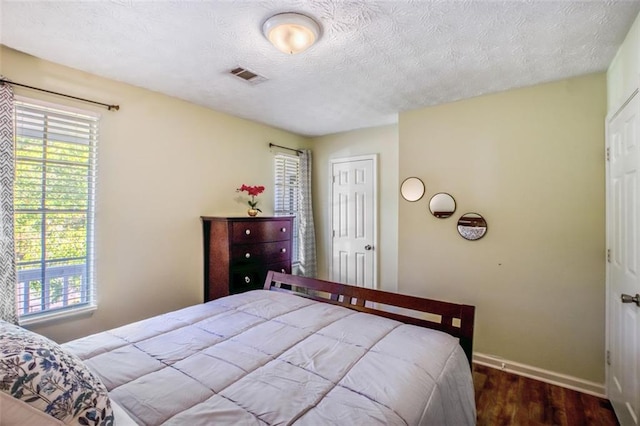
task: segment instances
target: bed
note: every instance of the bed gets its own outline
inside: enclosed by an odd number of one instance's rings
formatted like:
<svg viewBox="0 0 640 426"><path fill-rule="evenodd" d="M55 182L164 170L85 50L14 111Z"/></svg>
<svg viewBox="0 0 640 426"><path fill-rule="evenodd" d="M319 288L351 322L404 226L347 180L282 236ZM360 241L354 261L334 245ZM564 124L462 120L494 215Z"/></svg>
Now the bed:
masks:
<svg viewBox="0 0 640 426"><path fill-rule="evenodd" d="M61 350L79 359L89 372L107 390L108 402L90 415L85 414L80 424L108 424L113 419L117 425L141 424L150 425L255 425L278 424L313 425L337 424L434 425L475 425L476 415L470 363L473 340L474 307L396 294L278 273L270 271L263 289L232 295L89 336L61 345Z"/></svg>

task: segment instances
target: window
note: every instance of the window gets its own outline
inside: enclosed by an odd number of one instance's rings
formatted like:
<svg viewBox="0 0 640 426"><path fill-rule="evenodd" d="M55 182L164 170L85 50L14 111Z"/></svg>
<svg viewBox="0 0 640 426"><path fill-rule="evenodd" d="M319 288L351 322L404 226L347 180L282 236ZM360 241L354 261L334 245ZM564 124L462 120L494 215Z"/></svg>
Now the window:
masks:
<svg viewBox="0 0 640 426"><path fill-rule="evenodd" d="M292 246L293 244L292 262L295 268L299 261L298 224L297 216L299 207L299 157L283 154L275 154L275 181L274 185L275 191L275 195L274 210L275 216L294 216Z"/></svg>
<svg viewBox="0 0 640 426"><path fill-rule="evenodd" d="M95 300L93 273L93 237L96 146L98 130L98 120L95 116L32 103L25 101L15 101L15 123L16 177L14 189L14 203L18 314L23 321L54 313L93 307Z"/></svg>

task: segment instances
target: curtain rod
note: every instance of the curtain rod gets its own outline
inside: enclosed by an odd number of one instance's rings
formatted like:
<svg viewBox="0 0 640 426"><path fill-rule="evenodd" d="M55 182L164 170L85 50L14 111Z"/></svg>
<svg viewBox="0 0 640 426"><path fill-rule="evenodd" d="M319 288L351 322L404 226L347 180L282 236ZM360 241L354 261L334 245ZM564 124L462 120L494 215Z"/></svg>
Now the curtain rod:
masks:
<svg viewBox="0 0 640 426"><path fill-rule="evenodd" d="M22 87L43 92L73 99L98 105L105 107L109 110L113 110L118 111L121 107L118 105L111 105L95 101L73 96L57 92L47 90L23 84L10 81L4 79L0 79L0 84L8 84Z"/></svg>
<svg viewBox="0 0 640 426"><path fill-rule="evenodd" d="M299 154L303 153L303 151L296 149L278 145L271 143L269 143L269 147L276 147L287 150L294 151Z"/></svg>

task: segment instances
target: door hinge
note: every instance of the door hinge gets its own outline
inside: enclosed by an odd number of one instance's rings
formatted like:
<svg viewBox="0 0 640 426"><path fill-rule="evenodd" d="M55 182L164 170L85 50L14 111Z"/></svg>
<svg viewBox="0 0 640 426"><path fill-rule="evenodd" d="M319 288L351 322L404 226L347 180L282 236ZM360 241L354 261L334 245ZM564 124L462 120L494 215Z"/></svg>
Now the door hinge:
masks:
<svg viewBox="0 0 640 426"><path fill-rule="evenodd" d="M606 161L610 161L610 147L607 147L606 150Z"/></svg>
<svg viewBox="0 0 640 426"><path fill-rule="evenodd" d="M607 350L606 353L606 361L607 365L611 366L611 354L610 350Z"/></svg>
<svg viewBox="0 0 640 426"><path fill-rule="evenodd" d="M335 230L332 230L332 237L335 237L336 233Z"/></svg>
<svg viewBox="0 0 640 426"><path fill-rule="evenodd" d="M609 249L607 249L607 262L610 263L611 261L611 250Z"/></svg>

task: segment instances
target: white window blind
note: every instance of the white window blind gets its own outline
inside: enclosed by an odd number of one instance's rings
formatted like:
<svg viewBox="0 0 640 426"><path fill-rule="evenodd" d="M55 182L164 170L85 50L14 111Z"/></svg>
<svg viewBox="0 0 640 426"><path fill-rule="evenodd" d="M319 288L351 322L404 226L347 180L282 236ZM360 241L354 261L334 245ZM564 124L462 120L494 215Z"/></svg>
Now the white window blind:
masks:
<svg viewBox="0 0 640 426"><path fill-rule="evenodd" d="M275 154L275 183L274 181L275 194L274 210L275 216L294 216L293 227L293 246L292 261L295 265L299 260L298 226L299 192L299 176L300 170L298 157L284 154Z"/></svg>
<svg viewBox="0 0 640 426"><path fill-rule="evenodd" d="M16 177L14 189L14 201L18 312L21 319L67 310L89 307L95 305L94 273L94 199L96 156L96 146L98 135L98 117L20 101L15 103L16 141Z"/></svg>

